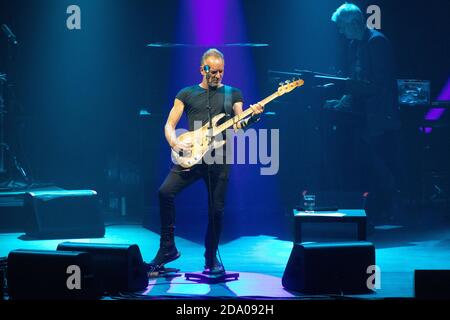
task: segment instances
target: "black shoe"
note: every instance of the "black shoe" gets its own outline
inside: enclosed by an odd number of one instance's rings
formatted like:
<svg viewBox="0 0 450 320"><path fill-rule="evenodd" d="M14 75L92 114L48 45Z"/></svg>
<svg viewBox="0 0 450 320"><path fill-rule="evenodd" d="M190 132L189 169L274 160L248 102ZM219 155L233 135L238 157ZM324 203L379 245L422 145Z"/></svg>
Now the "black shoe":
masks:
<svg viewBox="0 0 450 320"><path fill-rule="evenodd" d="M175 246L166 247L162 246L158 251L155 257L150 263L150 265L154 265L158 266L166 264L179 258L181 255L180 253Z"/></svg>
<svg viewBox="0 0 450 320"><path fill-rule="evenodd" d="M205 258L205 265L203 273L206 274L211 275L215 275L224 274L225 272L223 265L218 261L217 257L213 256L215 257L212 259Z"/></svg>

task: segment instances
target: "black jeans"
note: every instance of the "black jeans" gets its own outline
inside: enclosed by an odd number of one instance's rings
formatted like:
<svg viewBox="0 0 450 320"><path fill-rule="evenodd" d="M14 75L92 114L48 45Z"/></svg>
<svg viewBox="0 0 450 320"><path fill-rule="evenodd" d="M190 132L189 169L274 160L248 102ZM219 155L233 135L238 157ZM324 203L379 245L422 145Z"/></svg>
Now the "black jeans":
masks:
<svg viewBox="0 0 450 320"><path fill-rule="evenodd" d="M366 156L366 178L369 183L369 196L367 206L368 215L383 220L397 216L399 209L396 202L399 196L398 193L403 188L404 174L403 167L401 162L402 156L399 131L390 131L378 136L371 137L363 142L362 154Z"/></svg>
<svg viewBox="0 0 450 320"><path fill-rule="evenodd" d="M229 165L225 164L215 164L209 165L203 164L199 164L187 170L177 165L174 166L159 189L161 227L162 231L172 229L175 225L175 220L176 216L175 211L174 200L177 194L190 185L200 179L204 180L207 187L212 193L212 206L208 198L209 208L213 209L209 212L209 216L207 232L205 238L205 253L207 257L211 257L215 256L222 228L224 211L224 204L228 181L229 169ZM208 167L209 167L211 179L211 186L209 185L208 176Z"/></svg>

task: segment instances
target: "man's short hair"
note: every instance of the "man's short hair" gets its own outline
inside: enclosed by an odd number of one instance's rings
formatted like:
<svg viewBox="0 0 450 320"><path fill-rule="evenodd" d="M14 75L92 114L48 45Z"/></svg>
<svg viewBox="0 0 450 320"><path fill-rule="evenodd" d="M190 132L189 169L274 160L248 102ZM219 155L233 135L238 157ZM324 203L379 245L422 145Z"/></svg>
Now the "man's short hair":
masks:
<svg viewBox="0 0 450 320"><path fill-rule="evenodd" d="M331 18L332 21L336 23L339 22L350 23L354 21L361 22L363 22L363 16L362 12L359 7L352 3L345 3L339 7L333 14Z"/></svg>
<svg viewBox="0 0 450 320"><path fill-rule="evenodd" d="M223 61L224 61L224 57L223 53L218 50L214 48L210 48L212 49L207 50L203 55L201 59L201 60L200 64L203 65L205 60L210 56L215 56L213 57L219 58Z"/></svg>

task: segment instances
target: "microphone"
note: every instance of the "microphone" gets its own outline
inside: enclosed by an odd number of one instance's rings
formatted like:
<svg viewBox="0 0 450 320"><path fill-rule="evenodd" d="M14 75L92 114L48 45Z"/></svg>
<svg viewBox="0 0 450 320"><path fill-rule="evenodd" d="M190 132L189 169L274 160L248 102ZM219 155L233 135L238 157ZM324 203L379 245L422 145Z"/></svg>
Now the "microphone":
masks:
<svg viewBox="0 0 450 320"><path fill-rule="evenodd" d="M6 24L2 24L1 27L1 28L6 36L7 36L8 40L11 40L14 45L17 45L18 43L18 42L15 35L14 34L11 30Z"/></svg>
<svg viewBox="0 0 450 320"><path fill-rule="evenodd" d="M206 74L206 78L209 79L211 75L210 72L210 66L208 65L204 65L203 69Z"/></svg>

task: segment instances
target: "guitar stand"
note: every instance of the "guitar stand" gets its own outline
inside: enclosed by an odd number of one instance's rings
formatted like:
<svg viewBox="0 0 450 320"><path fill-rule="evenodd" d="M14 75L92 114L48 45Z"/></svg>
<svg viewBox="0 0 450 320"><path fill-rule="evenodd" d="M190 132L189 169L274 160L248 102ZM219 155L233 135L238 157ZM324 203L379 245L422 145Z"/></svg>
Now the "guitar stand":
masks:
<svg viewBox="0 0 450 320"><path fill-rule="evenodd" d="M205 272L195 272L191 273L185 273L186 280L190 280L199 282L200 283L210 284L214 284L226 282L233 280L238 280L239 276L239 273L235 272L228 272L217 274L212 274Z"/></svg>

